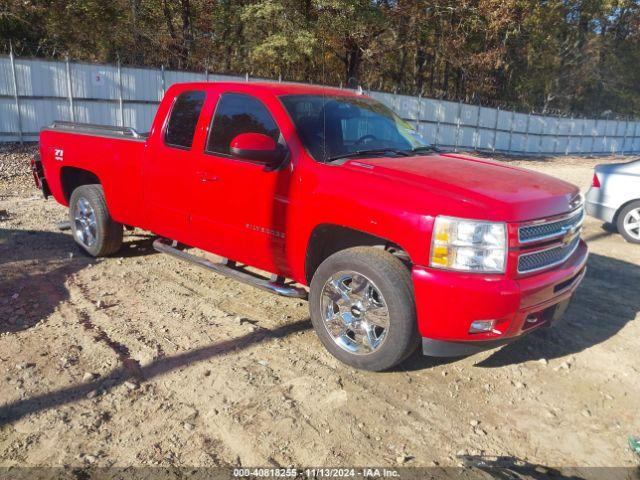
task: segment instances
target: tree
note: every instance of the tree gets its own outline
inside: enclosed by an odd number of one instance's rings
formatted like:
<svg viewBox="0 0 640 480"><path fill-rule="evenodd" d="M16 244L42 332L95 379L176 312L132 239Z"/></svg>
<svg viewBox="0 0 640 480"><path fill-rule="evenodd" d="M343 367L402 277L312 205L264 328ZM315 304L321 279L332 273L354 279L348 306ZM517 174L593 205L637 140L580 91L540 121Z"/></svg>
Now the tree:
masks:
<svg viewBox="0 0 640 480"><path fill-rule="evenodd" d="M505 105L518 108L595 115L611 110L619 114L636 114L640 109L640 0L409 0L111 0L0 0L0 39L6 50L10 41L19 54L52 57L68 56L78 60L113 62L119 57L123 63L235 73L249 72L257 76L346 85Z"/></svg>
<svg viewBox="0 0 640 480"><path fill-rule="evenodd" d="M295 78L300 76L300 66L310 62L318 41L314 33L310 29L303 12L298 11L299 2L294 0L290 2L271 0L263 0L254 4L245 6L240 17L245 26L244 32L252 71L268 77L276 77L289 74L289 78Z"/></svg>
<svg viewBox="0 0 640 480"><path fill-rule="evenodd" d="M343 65L345 84L351 87L356 87L360 84L361 74L361 69L363 62L371 62L382 45L377 41L382 34L389 29L389 25L385 8L370 0L316 0L315 4L318 12L317 35L322 45L323 57L322 61L329 65L329 61L323 53L327 50L332 53Z"/></svg>

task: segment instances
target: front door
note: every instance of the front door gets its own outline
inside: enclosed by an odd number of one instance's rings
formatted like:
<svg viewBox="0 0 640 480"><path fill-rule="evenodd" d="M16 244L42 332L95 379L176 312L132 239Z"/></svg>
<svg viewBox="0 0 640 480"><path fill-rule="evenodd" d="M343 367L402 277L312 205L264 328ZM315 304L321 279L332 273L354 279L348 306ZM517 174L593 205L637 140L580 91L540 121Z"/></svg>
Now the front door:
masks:
<svg viewBox="0 0 640 480"><path fill-rule="evenodd" d="M262 165L233 157L230 151L230 143L238 135L244 133L261 133L270 136L277 142L284 143L278 126L266 106L256 97L242 93L222 93L217 102L203 152L196 159L194 198L191 221L194 235L200 239L200 247L231 259L269 271L284 274L288 272L284 252L285 234L289 203L289 190L293 164L288 162L276 170L269 171Z"/></svg>
<svg viewBox="0 0 640 480"><path fill-rule="evenodd" d="M146 212L150 230L165 237L187 243L189 237L189 217L193 199L192 176L194 161L192 146L196 130L205 98L205 91L195 90L180 93L175 100L163 131L150 146L150 150L145 160L143 181Z"/></svg>

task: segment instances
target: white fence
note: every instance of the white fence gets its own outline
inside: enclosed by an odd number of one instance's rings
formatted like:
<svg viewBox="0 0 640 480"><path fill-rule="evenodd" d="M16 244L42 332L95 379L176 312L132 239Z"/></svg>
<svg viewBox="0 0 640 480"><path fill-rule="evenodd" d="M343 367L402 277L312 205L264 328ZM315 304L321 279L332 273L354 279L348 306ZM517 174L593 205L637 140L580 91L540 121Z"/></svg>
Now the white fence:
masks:
<svg viewBox="0 0 640 480"><path fill-rule="evenodd" d="M231 80L252 81L249 77L236 77L194 72L171 71L162 69L133 68L110 65L14 58L0 55L0 141L35 141L40 129L56 120L61 120L133 127L142 133L149 129L158 104L167 87L177 82ZM404 118L412 122L431 143L448 149L475 150L516 154L543 155L566 154L628 154L640 152L640 121L565 118L521 113L441 100L377 92L367 92L372 96L388 105Z"/></svg>

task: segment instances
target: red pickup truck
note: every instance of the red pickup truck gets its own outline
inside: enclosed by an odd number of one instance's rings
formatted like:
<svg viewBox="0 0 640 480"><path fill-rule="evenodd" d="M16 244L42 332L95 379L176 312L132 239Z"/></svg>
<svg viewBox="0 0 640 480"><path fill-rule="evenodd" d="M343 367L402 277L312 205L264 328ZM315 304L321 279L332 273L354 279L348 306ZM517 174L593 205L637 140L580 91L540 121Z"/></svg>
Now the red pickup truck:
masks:
<svg viewBox="0 0 640 480"><path fill-rule="evenodd" d="M68 208L74 240L93 257L113 254L121 247L124 227L138 227L158 235L154 248L277 294L302 298L308 296L312 323L322 343L338 359L357 368L383 371L401 362L420 345L427 356L463 356L510 342L561 317L584 275L588 249L579 236L584 213L582 197L577 187L552 177L481 158L438 151L387 107L359 93L315 86L241 82L176 84L166 92L149 133L142 136L132 129L59 122L41 131L39 156L31 162L37 185ZM190 246L227 259L216 263L188 250Z"/></svg>

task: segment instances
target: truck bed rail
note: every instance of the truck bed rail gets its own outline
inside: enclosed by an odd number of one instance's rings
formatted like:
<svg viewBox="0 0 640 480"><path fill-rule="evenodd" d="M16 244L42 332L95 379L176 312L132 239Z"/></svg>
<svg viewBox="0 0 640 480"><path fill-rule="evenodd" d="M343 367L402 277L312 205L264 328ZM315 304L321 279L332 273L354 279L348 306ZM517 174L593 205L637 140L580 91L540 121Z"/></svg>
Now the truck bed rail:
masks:
<svg viewBox="0 0 640 480"><path fill-rule="evenodd" d="M147 139L148 134L144 133L140 133L131 127L124 127L75 122L63 121L55 121L47 128L51 130L72 132L76 133L111 137L143 141Z"/></svg>

